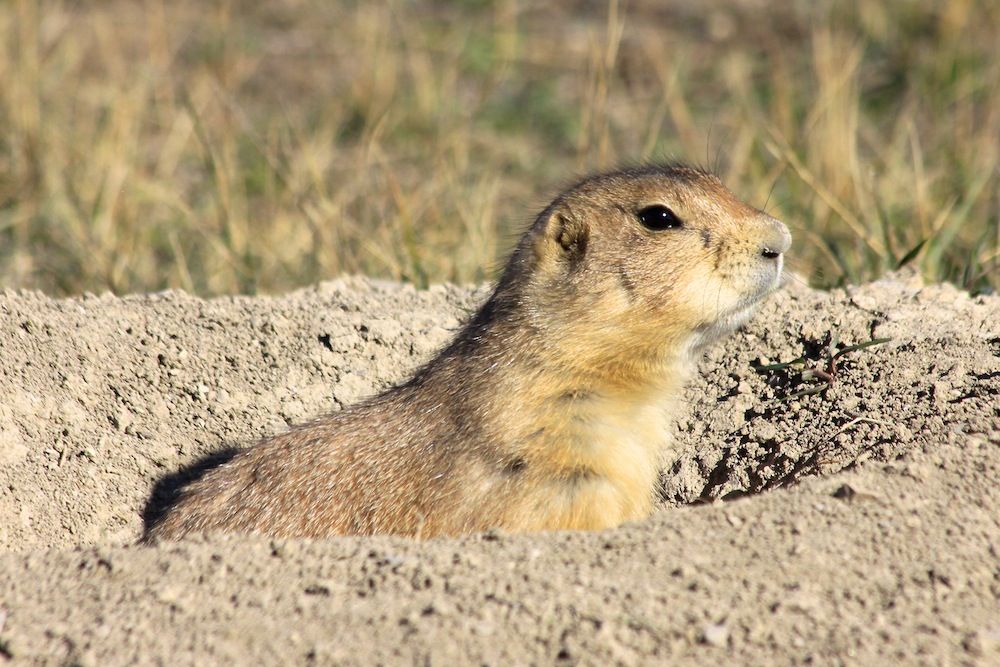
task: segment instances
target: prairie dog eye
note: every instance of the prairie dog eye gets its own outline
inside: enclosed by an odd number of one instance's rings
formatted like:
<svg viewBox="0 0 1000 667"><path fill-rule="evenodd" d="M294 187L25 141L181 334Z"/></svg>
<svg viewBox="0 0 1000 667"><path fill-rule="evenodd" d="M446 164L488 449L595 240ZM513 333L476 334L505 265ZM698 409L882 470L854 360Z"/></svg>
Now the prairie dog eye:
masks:
<svg viewBox="0 0 1000 667"><path fill-rule="evenodd" d="M638 213L638 217L642 225L646 228L653 231L662 231L668 229L679 228L683 226L682 222L671 209L662 205L653 205L642 209Z"/></svg>

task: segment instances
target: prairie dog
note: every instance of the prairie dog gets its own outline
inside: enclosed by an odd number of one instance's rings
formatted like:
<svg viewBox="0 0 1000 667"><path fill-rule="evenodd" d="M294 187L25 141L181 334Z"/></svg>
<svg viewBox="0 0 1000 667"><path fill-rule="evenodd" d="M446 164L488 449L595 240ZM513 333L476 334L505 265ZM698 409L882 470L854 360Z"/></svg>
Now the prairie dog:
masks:
<svg viewBox="0 0 1000 667"><path fill-rule="evenodd" d="M261 441L192 483L146 538L179 538L193 532L250 532L276 536L319 537L346 534L453 535L495 528L506 531L608 528L651 513L673 397L679 393L700 349L741 325L779 283L783 259L792 239L784 224L737 199L713 174L684 165L656 165L591 176L568 189L543 210L517 244L491 296L449 345L407 381L367 401Z"/></svg>

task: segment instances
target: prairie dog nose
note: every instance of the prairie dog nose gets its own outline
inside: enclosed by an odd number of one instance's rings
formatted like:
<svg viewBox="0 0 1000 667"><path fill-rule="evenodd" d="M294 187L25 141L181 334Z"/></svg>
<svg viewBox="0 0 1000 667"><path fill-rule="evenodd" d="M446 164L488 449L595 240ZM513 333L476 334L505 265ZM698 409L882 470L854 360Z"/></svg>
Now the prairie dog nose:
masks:
<svg viewBox="0 0 1000 667"><path fill-rule="evenodd" d="M765 231L763 241L761 245L761 253L763 257L770 259L774 259L779 257L789 249L791 244L791 236L789 231L785 224L773 218L767 218L768 229Z"/></svg>

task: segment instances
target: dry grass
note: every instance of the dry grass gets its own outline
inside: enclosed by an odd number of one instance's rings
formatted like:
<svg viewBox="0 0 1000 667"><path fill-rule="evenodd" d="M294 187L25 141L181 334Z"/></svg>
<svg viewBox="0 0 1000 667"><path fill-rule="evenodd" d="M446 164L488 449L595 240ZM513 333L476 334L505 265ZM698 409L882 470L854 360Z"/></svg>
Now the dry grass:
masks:
<svg viewBox="0 0 1000 667"><path fill-rule="evenodd" d="M203 294L283 290L351 271L416 281L482 281L537 206L575 174L619 163L676 157L713 166L735 191L790 223L796 235L795 264L821 286L867 279L912 260L930 280L951 280L976 290L1000 288L1000 60L995 42L1000 6L987 0L880 2L580 3L569 19L565 3L469 2L328 3L317 0L197 3L189 0L89 3L20 0L0 5L0 284L61 294L106 290L125 292L180 287Z"/></svg>

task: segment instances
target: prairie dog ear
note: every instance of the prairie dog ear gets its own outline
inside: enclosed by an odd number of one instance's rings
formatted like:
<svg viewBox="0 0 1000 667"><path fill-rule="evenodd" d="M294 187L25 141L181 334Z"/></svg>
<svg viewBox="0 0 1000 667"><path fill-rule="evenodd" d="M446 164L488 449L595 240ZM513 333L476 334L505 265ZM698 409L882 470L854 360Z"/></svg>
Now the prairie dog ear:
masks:
<svg viewBox="0 0 1000 667"><path fill-rule="evenodd" d="M545 248L539 248L541 255L557 255L556 259L567 261L574 265L582 259L586 253L589 240L589 226L574 216L570 212L557 210L551 213L545 223L542 244Z"/></svg>

